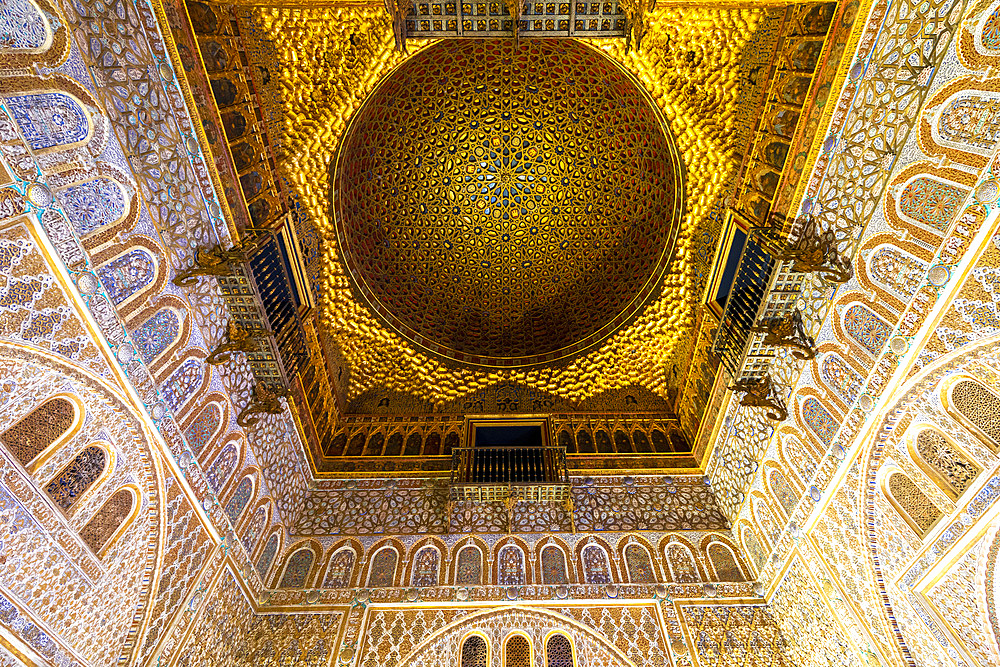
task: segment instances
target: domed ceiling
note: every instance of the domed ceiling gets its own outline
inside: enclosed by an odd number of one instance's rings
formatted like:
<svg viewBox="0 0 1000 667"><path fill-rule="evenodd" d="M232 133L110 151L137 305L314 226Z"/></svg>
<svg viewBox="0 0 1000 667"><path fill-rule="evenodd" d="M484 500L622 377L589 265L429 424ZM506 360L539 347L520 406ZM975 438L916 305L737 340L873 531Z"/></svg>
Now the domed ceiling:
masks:
<svg viewBox="0 0 1000 667"><path fill-rule="evenodd" d="M340 253L355 292L383 322L416 347L443 359L480 367L522 367L552 363L593 349L633 319L659 290L673 251L682 214L684 191L680 158L658 108L624 70L597 50L570 40L445 40L424 49L386 77L353 118L334 164L332 201Z"/></svg>

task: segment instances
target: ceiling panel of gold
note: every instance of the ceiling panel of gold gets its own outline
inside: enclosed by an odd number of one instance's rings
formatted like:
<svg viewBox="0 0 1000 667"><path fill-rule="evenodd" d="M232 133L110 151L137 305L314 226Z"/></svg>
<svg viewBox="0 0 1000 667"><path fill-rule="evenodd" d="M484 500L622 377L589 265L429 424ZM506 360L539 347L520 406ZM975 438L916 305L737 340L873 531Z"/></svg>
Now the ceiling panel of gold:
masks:
<svg viewBox="0 0 1000 667"><path fill-rule="evenodd" d="M682 166L660 114L630 77L599 51L571 39L493 39L442 40L422 50L386 77L354 117L342 143L333 173L332 201L341 263L350 275L356 293L386 325L423 353L471 366L502 368L552 365L598 347L658 295L661 278L670 260L683 206Z"/></svg>
<svg viewBox="0 0 1000 667"><path fill-rule="evenodd" d="M357 6L302 9L247 8L270 57L281 60L279 103L285 154L283 170L326 240L324 278L316 290L321 300L321 321L351 365L348 399L374 387L414 394L439 406L501 380L516 381L576 403L601 392L636 384L664 396L692 332L694 305L701 295L694 293L692 252L694 239L732 165L738 106L740 56L765 10L668 7L655 12L641 52L628 52L622 39L591 42L641 80L666 118L686 168L686 203L674 260L663 281L661 294L631 323L597 348L565 365L524 370L494 371L457 367L415 350L355 300L339 260L328 200L330 166L346 124L381 78L409 56L393 52L392 32L383 10ZM409 41L411 54L427 45Z"/></svg>

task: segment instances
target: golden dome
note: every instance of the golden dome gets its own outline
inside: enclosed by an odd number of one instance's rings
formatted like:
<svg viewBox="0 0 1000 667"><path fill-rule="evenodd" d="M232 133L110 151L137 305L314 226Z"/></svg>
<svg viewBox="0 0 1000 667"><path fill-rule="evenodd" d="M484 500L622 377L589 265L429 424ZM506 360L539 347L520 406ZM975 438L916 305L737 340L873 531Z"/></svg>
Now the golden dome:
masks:
<svg viewBox="0 0 1000 667"><path fill-rule="evenodd" d="M439 357L475 366L511 367L549 364L594 348L627 323L658 291L675 243L683 206L682 168L674 143L656 107L632 78L602 53L571 40L446 40L433 45L402 64L379 85L352 120L334 165L333 204L340 254L357 294L388 326L417 347Z"/></svg>

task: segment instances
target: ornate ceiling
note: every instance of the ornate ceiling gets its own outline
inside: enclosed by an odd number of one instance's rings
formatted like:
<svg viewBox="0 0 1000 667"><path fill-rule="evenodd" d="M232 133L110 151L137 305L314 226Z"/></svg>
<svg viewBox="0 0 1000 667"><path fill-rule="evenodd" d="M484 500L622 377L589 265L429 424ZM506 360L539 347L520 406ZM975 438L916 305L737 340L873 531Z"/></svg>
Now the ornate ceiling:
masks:
<svg viewBox="0 0 1000 667"><path fill-rule="evenodd" d="M340 257L359 296L386 326L422 352L470 366L503 367L552 364L596 347L623 326L656 295L679 228L683 198L680 160L656 107L621 68L598 51L574 40L442 40L413 56L385 79L352 120L336 162L332 195Z"/></svg>
<svg viewBox="0 0 1000 667"><path fill-rule="evenodd" d="M325 239L323 275L316 290L321 302L321 318L330 339L340 348L349 365L348 400L374 387L413 394L438 406L505 379L555 394L575 403L608 390L638 384L664 397L686 364L692 342L694 305L701 296L695 288L694 242L732 166L738 106L740 56L765 10L670 7L656 11L640 52L629 52L621 39L589 42L640 80L665 117L686 169L686 202L673 256L660 287L647 306L628 324L600 343L601 333L589 340L599 344L567 363L514 370L480 369L461 366L429 354L403 337L356 298L338 250L334 218L329 206L330 174L339 140L351 118L380 80L407 57L415 58L427 44L409 41L410 56L393 52L391 29L381 8L355 6L306 9L247 9L264 46L258 58L278 60L275 99L286 154L280 167ZM580 337L578 329L571 336L552 338L553 344ZM604 324L600 315L589 318L589 326ZM623 309L620 301L604 313ZM658 270L646 266L650 277ZM461 338L451 343L460 350Z"/></svg>

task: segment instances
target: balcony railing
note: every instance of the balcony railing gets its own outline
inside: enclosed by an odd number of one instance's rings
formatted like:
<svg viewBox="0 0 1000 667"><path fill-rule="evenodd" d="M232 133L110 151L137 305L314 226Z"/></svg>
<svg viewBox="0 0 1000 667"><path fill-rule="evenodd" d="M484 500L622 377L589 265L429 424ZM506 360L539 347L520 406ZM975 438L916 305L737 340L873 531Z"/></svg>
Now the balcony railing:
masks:
<svg viewBox="0 0 1000 667"><path fill-rule="evenodd" d="M780 227L758 227L752 229L742 253L732 290L727 301L723 319L714 343L713 352L720 357L726 369L735 381L760 378L764 375L775 353L775 348L763 344L764 334L753 330L763 320L783 317L794 311L805 274L792 272L791 263L776 260L775 256L786 239Z"/></svg>
<svg viewBox="0 0 1000 667"><path fill-rule="evenodd" d="M561 447L467 447L457 448L452 451L452 470L450 496L451 501L507 502L520 500L538 502L564 502L570 498L570 488L565 449Z"/></svg>

